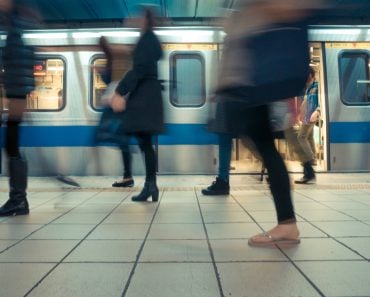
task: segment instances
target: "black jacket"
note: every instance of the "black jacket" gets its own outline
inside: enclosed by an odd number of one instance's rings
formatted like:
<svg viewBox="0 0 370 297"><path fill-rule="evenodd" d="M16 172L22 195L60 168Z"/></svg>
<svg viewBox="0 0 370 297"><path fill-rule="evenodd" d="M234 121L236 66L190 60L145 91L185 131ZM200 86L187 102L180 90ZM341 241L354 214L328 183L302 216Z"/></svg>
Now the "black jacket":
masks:
<svg viewBox="0 0 370 297"><path fill-rule="evenodd" d="M162 56L162 51L160 43L154 32L148 29L140 38L133 52L133 67L124 77L120 82L116 90L119 94L123 95L128 99L126 109L123 115L123 128L126 133L144 132L154 134L159 133L163 131L163 106L160 81L158 79L158 62Z"/></svg>
<svg viewBox="0 0 370 297"><path fill-rule="evenodd" d="M4 68L3 81L6 92L8 98L16 98L21 99L26 97L35 87L34 72L35 56L33 47L26 45L22 39L22 32L17 27L13 27L9 30L5 47L3 50L3 64Z"/></svg>

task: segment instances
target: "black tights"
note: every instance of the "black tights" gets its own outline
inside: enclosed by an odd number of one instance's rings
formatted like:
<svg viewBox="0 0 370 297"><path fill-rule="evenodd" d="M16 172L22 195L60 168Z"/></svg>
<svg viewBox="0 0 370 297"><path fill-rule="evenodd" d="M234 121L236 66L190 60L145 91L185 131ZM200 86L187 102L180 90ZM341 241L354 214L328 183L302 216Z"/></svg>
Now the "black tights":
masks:
<svg viewBox="0 0 370 297"><path fill-rule="evenodd" d="M136 133L135 135L138 140L140 148L143 151L144 155L145 162L146 176L146 181L155 181L156 177L156 155L152 145L152 136L151 134L143 133Z"/></svg>
<svg viewBox="0 0 370 297"><path fill-rule="evenodd" d="M290 191L290 183L288 173L286 167L282 158L275 147L273 134L270 125L268 106L257 106L259 107L247 108L244 114L247 124L246 128L247 134L254 142L263 160L264 164L268 171L269 176L270 188L273 197L279 224L290 223L296 221Z"/></svg>
<svg viewBox="0 0 370 297"><path fill-rule="evenodd" d="M128 178L132 178L132 173L131 169L132 165L132 157L128 146L122 146L121 149L122 157L124 168L123 178L125 179Z"/></svg>

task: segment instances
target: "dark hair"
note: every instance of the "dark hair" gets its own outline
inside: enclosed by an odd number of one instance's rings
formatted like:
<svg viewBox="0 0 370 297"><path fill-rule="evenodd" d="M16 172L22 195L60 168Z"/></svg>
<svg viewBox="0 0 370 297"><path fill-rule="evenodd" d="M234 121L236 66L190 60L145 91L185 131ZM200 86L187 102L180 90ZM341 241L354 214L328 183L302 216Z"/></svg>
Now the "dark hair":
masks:
<svg viewBox="0 0 370 297"><path fill-rule="evenodd" d="M154 14L152 10L148 8L144 8L144 17L146 21L146 25L147 29L152 29L154 27L155 23L155 19Z"/></svg>

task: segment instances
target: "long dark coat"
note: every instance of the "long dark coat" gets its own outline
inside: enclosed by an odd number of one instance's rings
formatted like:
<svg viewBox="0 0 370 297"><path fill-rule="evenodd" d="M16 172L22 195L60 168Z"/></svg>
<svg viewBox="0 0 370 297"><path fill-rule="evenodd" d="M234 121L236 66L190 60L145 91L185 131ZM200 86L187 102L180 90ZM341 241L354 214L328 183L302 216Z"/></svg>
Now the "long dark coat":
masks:
<svg viewBox="0 0 370 297"><path fill-rule="evenodd" d="M122 114L123 126L124 133L132 133L143 132L153 134L157 134L163 132L163 106L161 90L161 84L158 78L158 68L157 64L162 55L162 51L160 43L154 32L148 29L140 38L133 52L133 67L124 77L120 82L116 90L120 95L124 96L128 99L126 109Z"/></svg>
<svg viewBox="0 0 370 297"><path fill-rule="evenodd" d="M6 45L3 51L3 61L4 69L3 82L6 90L7 98L25 99L27 94L28 94L35 88L34 71L34 67L35 59L34 48L25 44L22 39L22 31L14 25L9 31L7 38Z"/></svg>

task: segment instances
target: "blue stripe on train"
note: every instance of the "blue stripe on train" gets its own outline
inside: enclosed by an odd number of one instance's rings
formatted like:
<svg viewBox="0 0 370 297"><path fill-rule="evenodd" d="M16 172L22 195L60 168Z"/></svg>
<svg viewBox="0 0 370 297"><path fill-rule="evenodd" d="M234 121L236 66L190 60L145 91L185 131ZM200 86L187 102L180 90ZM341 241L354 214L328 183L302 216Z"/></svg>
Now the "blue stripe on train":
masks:
<svg viewBox="0 0 370 297"><path fill-rule="evenodd" d="M330 138L330 143L370 143L370 122L334 122L329 124Z"/></svg>
<svg viewBox="0 0 370 297"><path fill-rule="evenodd" d="M20 143L22 147L57 147L61 146L68 147L89 147L94 145L95 126L21 126L21 138ZM203 145L218 144L218 139L216 135L207 131L207 126L203 124L167 124L166 127L165 134L159 135L158 142L161 145ZM2 135L4 135L4 127L2 130Z"/></svg>
<svg viewBox="0 0 370 297"><path fill-rule="evenodd" d="M94 146L94 142L95 126L22 126L21 133L21 146L26 147L57 147L61 146L70 147L85 147ZM207 126L203 124L166 124L166 134L159 135L158 141L160 145L216 145L218 142L217 135L207 131ZM370 122L335 122L329 124L330 138L330 143L370 143ZM3 144L4 126L1 130L1 144Z"/></svg>

